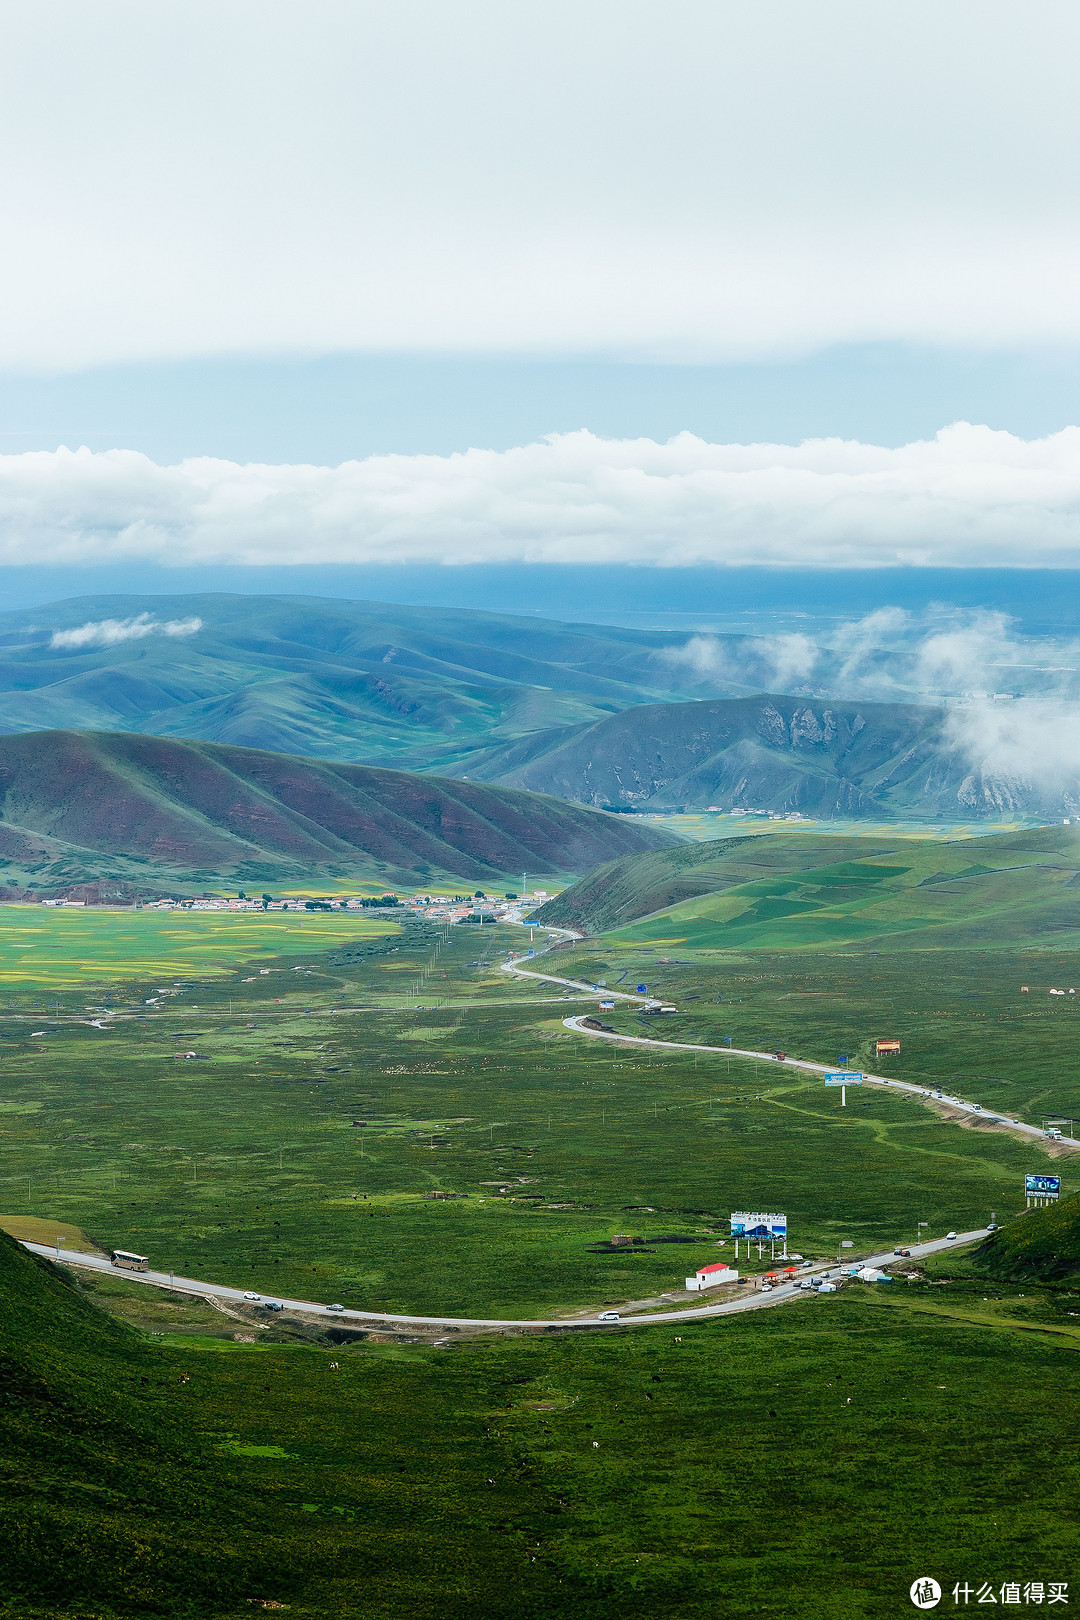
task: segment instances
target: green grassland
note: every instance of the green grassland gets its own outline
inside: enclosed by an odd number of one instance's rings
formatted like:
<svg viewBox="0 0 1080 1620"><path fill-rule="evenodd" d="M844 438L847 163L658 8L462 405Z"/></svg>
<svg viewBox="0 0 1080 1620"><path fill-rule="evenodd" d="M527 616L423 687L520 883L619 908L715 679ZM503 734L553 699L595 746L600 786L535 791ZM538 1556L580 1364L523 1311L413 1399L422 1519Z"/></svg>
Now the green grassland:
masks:
<svg viewBox="0 0 1080 1620"><path fill-rule="evenodd" d="M1030 1266L1012 1281L951 1253L918 1277L722 1321L595 1334L451 1335L441 1349L406 1331L333 1344L319 1327L241 1319L113 1275L65 1283L0 1240L0 1372L7 1392L0 1494L10 1535L0 1581L10 1612L36 1620L251 1614L249 1599L275 1598L295 1616L701 1616L884 1617L907 1611L910 1581L1069 1580L1073 1570L1080 1302L1075 1277ZM303 919L303 933L261 934L262 918L193 914L183 924L223 924L166 999L150 933L101 980L21 981L0 1005L0 1209L150 1254L155 1265L256 1290L386 1310L502 1316L557 1315L671 1293L697 1265L730 1255L726 1216L734 1208L786 1209L794 1248L810 1256L873 1248L1019 1214L1025 1171L1053 1169L1080 1189L1078 1161L985 1126L962 1128L901 1095L838 1093L782 1065L724 1055L617 1050L569 1033L561 1020L596 1001L498 972L521 930L417 923L374 934L330 913ZM554 973L648 988L679 1005L677 1016L647 1021L622 1008L605 1019L634 1034L775 1049L944 1085L1026 1119L1080 1111L1075 1065L1077 999L1045 994L1077 972L1072 951L998 938L993 949L687 949L610 936L553 955ZM900 1035L901 1057L870 1061L873 1039ZM106 1030L89 1027L86 1007L109 1004L118 1015ZM617 1231L647 1239L631 1250L606 1247ZM124 927L146 914L86 914ZM859 863L903 864L882 850Z"/></svg>
<svg viewBox="0 0 1080 1620"><path fill-rule="evenodd" d="M960 821L944 817L929 819L906 815L901 819L877 822L863 818L832 817L826 820L803 815L797 829L819 836L852 836L889 839L906 838L941 840L1019 832L1027 826L1043 825L1041 818L1025 817L999 822L966 820ZM756 817L734 816L726 812L694 812L653 813L637 812L649 823L667 830L688 841L711 842L727 836L789 834L795 829L783 819L772 820Z"/></svg>
<svg viewBox="0 0 1080 1620"><path fill-rule="evenodd" d="M1075 953L1047 948L939 951L849 950L817 953L753 951L718 959L710 953L663 956L658 948L627 946L615 936L559 957L560 970L622 985L642 983L679 1011L662 1019L644 1018L622 1005L604 1019L623 1033L719 1046L729 1037L735 1047L788 1054L832 1065L846 1052L851 1067L953 1092L1037 1124L1050 1115L1080 1120L1080 1083L1074 1058L1080 1023L1080 995L1049 997L1049 987L1068 987L1079 966ZM783 1066L716 1055L698 1061L728 1068L746 1090L782 1085ZM888 1101L932 1131L988 1142L999 1133L988 1122L972 1123L961 1131L941 1125L922 1103L896 1095ZM884 1103L884 1094L874 1089L848 1103L873 1118ZM787 1083L830 1098L818 1080L793 1075ZM901 1054L874 1056L877 1039L901 1039ZM1034 1144L1023 1150L1046 1164L1046 1151Z"/></svg>
<svg viewBox="0 0 1080 1620"><path fill-rule="evenodd" d="M287 912L246 913L86 909L55 909L17 905L0 907L0 985L54 988L131 979L213 972L234 973L238 957L250 961L255 971L264 960L303 954L353 942L381 939L399 933L398 925L386 917L317 911L303 916Z"/></svg>
<svg viewBox="0 0 1080 1620"><path fill-rule="evenodd" d="M922 1220L932 1232L981 1224L1022 1208L1023 1173L1048 1164L1046 1152L993 1128L960 1129L912 1099L866 1090L842 1110L838 1094L795 1070L723 1056L611 1050L566 1031L562 1017L591 1003L478 965L520 938L511 928L479 929L437 930L412 922L409 933L337 946L300 962L282 954L267 973L238 970L174 987L181 993L152 1006L135 984L111 1000L128 1017L101 1031L74 1017L87 992L50 992L51 1011L15 1008L0 1020L0 1195L5 1213L76 1222L105 1247L135 1248L171 1270L274 1292L383 1310L516 1316L590 1308L676 1289L694 1268L721 1256L730 1209L768 1207L789 1212L793 1249L827 1255L843 1237L865 1249L912 1238ZM1077 999L1021 995L1018 984L1069 972L1068 959L1030 961L980 953L807 957L800 952L680 965L608 942L555 959L558 971L634 982L639 973L682 1007L659 1027L622 1010L611 1021L631 1032L786 1050L828 1061L845 1049L859 1063L877 1035L901 1034L900 1076L941 1082L1030 1118L1080 1111L1080 1086L1072 1077ZM605 1248L619 1231L648 1240L630 1251ZM435 1189L469 1196L433 1202Z"/></svg>
<svg viewBox="0 0 1080 1620"><path fill-rule="evenodd" d="M667 1327L602 1338L470 1340L444 1348L281 1346L224 1355L135 1332L87 1306L77 1287L0 1242L0 1282L11 1308L0 1320L5 1548L0 1584L9 1612L30 1620L249 1615L252 1599L285 1603L296 1620L341 1616L601 1617L769 1615L850 1620L906 1613L910 1581L929 1572L942 1581L1068 1580L1075 1565L1078 1395L1075 1342L1057 1331L1078 1296L1030 1286L1020 1296L966 1275L935 1274L898 1294L855 1286L832 1299L674 1334Z"/></svg>
<svg viewBox="0 0 1080 1620"><path fill-rule="evenodd" d="M822 837L808 833L776 832L766 837L748 835L612 862L562 893L542 910L543 920L614 935L619 941L707 950L791 950L888 943L890 949L989 947L1026 941L1080 941L1080 831L1061 826L942 843L932 840Z"/></svg>
<svg viewBox="0 0 1080 1620"><path fill-rule="evenodd" d="M1022 1218L994 1233L982 1244L974 1257L978 1270L991 1275L1016 1279L1037 1277L1046 1280L1072 1277L1080 1271L1080 1200L1075 1197L1026 1211Z"/></svg>

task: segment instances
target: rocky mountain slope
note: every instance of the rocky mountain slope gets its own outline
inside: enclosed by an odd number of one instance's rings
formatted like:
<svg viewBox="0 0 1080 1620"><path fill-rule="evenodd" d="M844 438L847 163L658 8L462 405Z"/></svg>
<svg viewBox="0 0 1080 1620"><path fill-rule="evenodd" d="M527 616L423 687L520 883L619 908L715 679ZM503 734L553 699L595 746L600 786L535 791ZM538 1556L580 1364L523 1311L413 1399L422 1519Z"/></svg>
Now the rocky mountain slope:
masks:
<svg viewBox="0 0 1080 1620"><path fill-rule="evenodd" d="M911 813L924 817L969 818L1017 813L1056 815L1080 805L1080 781L1045 787L976 768L948 727L948 711L915 705L810 700L780 694L746 698L642 705L574 730L529 737L492 751L470 767L469 775L600 806L646 810L759 809L799 813L815 817L869 817L885 819Z"/></svg>

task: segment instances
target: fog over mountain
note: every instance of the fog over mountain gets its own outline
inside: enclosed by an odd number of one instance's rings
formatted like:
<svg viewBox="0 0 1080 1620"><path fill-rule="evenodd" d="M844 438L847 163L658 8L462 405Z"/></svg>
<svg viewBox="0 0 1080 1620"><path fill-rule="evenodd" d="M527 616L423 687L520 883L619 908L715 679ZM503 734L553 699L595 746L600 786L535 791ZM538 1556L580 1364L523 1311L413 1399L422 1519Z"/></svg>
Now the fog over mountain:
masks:
<svg viewBox="0 0 1080 1620"><path fill-rule="evenodd" d="M1039 731L1029 734L1024 724L1025 703L1013 706L1013 725L987 710L804 699L781 694L749 698L641 706L570 732L529 737L490 752L471 771L478 777L601 806L648 810L758 809L824 818L836 817L973 819L1019 815L1055 818L1080 812L1080 756L1075 729L1052 756L1039 758ZM1054 706L1049 706L1043 722L1051 727Z"/></svg>
<svg viewBox="0 0 1080 1620"><path fill-rule="evenodd" d="M1080 806L1080 640L1020 633L1005 613L931 607L914 613L888 605L843 623L804 619L805 628L719 634L566 623L531 617L302 597L207 594L174 597L108 596L74 599L0 617L0 731L80 730L138 732L504 783L591 804L630 807L734 805L826 815L1065 816Z"/></svg>

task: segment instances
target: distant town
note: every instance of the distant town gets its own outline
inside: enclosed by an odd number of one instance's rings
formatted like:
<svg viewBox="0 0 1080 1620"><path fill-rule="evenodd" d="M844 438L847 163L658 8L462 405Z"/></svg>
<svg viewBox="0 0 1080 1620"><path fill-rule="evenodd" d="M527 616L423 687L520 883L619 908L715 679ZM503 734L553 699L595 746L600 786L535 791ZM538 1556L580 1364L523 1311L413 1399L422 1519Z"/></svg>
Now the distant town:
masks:
<svg viewBox="0 0 1080 1620"><path fill-rule="evenodd" d="M207 896L199 898L162 897L143 902L105 901L106 906L158 911L243 912L284 911L291 912L334 911L352 912L375 909L404 909L410 914L455 923L465 921L487 922L519 916L523 908L541 905L551 897L548 891L537 889L526 893L505 892L496 898L478 890L472 895L430 895L417 893L406 898L392 891L375 896L333 895L315 898L304 896L273 897L267 893L253 897L240 890L235 897ZM83 899L47 898L40 901L44 906L82 908L94 903Z"/></svg>

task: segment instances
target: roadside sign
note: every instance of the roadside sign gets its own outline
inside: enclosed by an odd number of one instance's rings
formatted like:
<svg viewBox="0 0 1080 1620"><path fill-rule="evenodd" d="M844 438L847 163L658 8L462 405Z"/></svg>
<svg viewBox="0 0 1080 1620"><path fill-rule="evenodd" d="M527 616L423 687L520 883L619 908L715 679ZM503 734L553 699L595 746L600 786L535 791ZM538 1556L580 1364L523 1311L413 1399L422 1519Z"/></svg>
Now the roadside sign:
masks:
<svg viewBox="0 0 1080 1620"><path fill-rule="evenodd" d="M1061 1178L1056 1176L1037 1174L1027 1174L1025 1178L1025 1192L1030 1197L1057 1199L1060 1195L1061 1185Z"/></svg>
<svg viewBox="0 0 1080 1620"><path fill-rule="evenodd" d="M638 984L636 987L636 993L641 994L647 994L647 986L644 984Z"/></svg>
<svg viewBox="0 0 1080 1620"><path fill-rule="evenodd" d="M787 1239L787 1214L772 1212L750 1212L740 1211L730 1214L731 1237L760 1239L765 1241Z"/></svg>
<svg viewBox="0 0 1080 1620"><path fill-rule="evenodd" d="M862 1072L846 1071L829 1073L825 1075L825 1084L829 1086L848 1086L861 1085L864 1079Z"/></svg>
<svg viewBox="0 0 1080 1620"><path fill-rule="evenodd" d="M875 1042L876 1054L878 1056L889 1054L898 1054L901 1050L901 1042L898 1040L879 1040Z"/></svg>

